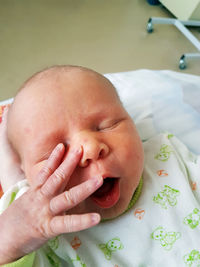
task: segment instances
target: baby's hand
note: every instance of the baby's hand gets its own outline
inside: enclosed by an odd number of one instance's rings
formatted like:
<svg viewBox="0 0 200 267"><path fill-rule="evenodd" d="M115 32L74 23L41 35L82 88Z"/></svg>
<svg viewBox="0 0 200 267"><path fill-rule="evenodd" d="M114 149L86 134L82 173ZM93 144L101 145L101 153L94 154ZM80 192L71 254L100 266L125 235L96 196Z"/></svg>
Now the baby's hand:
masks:
<svg viewBox="0 0 200 267"><path fill-rule="evenodd" d="M92 213L77 215L64 215L64 211L69 210L85 199L101 186L103 182L102 177L96 177L72 188L68 191L60 193L63 187L65 187L80 160L82 153L82 149L76 150L70 149L65 158L65 148L63 144L59 144L54 150L50 156L45 167L40 172L36 178L34 185L18 199L13 202L0 216L0 234L1 238L0 255L0 264L4 264L15 260L41 247L47 240L60 234L83 230L91 227L99 223L100 219L100 214Z"/></svg>
<svg viewBox="0 0 200 267"><path fill-rule="evenodd" d="M0 173L1 173L0 177L0 181L2 188L4 192L8 190L11 186L15 184L19 181L25 179L25 177L23 171L21 170L19 160L8 141L7 134L7 124L8 108L7 106L4 110L2 118L2 122L0 124Z"/></svg>

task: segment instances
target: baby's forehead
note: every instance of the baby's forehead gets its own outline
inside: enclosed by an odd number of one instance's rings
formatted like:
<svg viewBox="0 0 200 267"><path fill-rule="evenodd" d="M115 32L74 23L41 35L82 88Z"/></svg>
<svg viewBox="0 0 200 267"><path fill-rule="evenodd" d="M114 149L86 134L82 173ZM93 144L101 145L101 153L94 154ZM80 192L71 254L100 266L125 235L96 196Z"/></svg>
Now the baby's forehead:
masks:
<svg viewBox="0 0 200 267"><path fill-rule="evenodd" d="M67 72L55 71L50 70L50 71L39 74L35 77L27 81L22 89L22 94L25 94L27 99L35 97L44 100L50 98L53 94L53 97L58 98L63 95L67 96L69 100L74 100L74 97L77 97L76 101L80 101L77 95L81 94L82 98L81 100L84 101L84 98L88 97L87 93L89 93L91 97L95 94L99 93L101 95L107 93L107 95L112 94L113 99L119 98L117 94L116 90L110 81L106 78L100 74L92 71L84 70L74 69Z"/></svg>
<svg viewBox="0 0 200 267"><path fill-rule="evenodd" d="M89 113L91 114L96 109L101 113L102 106L109 106L109 110L113 104L120 101L112 84L104 77L91 71L84 71L77 69L73 71L69 72L50 72L40 74L32 80L29 80L18 94L15 99L11 112L10 120L13 125L18 125L19 128L35 128L34 132L39 131L43 131L45 127L49 128L53 127L61 130L67 126L63 123L66 113L69 120L75 121L75 115L82 117L87 117Z"/></svg>
<svg viewBox="0 0 200 267"><path fill-rule="evenodd" d="M57 108L58 109L64 105L68 108L69 106L77 109L77 105L80 110L82 106L85 110L86 104L92 104L93 102L97 102L93 104L101 103L103 98L104 104L108 102L110 106L113 102L119 101L119 98L115 89L113 85L104 77L102 75L91 72L75 71L73 72L49 76L42 77L41 79L38 79L22 92L24 95L22 102L28 102L28 108L32 107L31 112L39 111L45 108L46 110L51 109ZM85 103L84 108L82 103Z"/></svg>

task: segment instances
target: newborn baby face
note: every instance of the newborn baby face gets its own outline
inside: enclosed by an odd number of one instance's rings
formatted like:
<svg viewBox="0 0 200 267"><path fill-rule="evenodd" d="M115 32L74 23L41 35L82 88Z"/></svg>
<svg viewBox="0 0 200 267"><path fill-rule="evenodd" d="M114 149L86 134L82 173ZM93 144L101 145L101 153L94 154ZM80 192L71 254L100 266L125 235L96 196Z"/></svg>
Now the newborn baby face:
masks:
<svg viewBox="0 0 200 267"><path fill-rule="evenodd" d="M105 78L90 72L85 72L76 70L65 74L55 76L58 78L44 78L35 84L29 86L29 88L21 91L17 97L12 111L9 126L9 135L11 140L21 159L22 167L29 182L31 184L37 174L44 165L53 150L58 143L64 143L68 149L70 149L82 147L83 152L82 157L71 178L67 186L66 190L87 180L99 175L103 177L104 181L103 185L94 193L88 198L69 212L74 213L99 212L103 218L110 218L115 217L122 213L127 207L138 184L142 173L143 165L143 151L141 142L134 124L130 117L121 104L112 85Z"/></svg>

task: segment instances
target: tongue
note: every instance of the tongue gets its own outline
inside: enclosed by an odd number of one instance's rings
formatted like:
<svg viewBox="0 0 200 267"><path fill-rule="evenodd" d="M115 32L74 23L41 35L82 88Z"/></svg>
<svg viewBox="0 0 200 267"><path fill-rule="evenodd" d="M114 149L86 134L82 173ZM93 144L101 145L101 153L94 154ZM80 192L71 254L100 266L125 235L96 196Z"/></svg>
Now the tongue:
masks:
<svg viewBox="0 0 200 267"><path fill-rule="evenodd" d="M110 208L116 204L119 199L120 195L119 179L113 178L106 178L104 181L103 185L95 192L91 195L91 199L101 208Z"/></svg>
<svg viewBox="0 0 200 267"><path fill-rule="evenodd" d="M105 178L103 185L95 192L92 194L96 197L101 197L109 192L113 186L114 181L112 180L115 180L111 178L107 178L106 180Z"/></svg>

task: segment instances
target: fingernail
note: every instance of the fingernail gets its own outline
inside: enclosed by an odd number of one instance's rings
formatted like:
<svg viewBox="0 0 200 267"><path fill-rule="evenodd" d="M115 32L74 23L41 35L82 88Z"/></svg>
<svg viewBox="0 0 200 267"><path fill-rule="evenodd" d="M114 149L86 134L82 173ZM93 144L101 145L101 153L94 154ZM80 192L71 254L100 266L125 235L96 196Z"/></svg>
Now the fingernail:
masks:
<svg viewBox="0 0 200 267"><path fill-rule="evenodd" d="M100 215L95 213L93 214L92 215L92 222L94 223L98 223L100 220Z"/></svg>
<svg viewBox="0 0 200 267"><path fill-rule="evenodd" d="M56 146L56 150L58 151L62 149L63 145L64 144L60 143Z"/></svg>
<svg viewBox="0 0 200 267"><path fill-rule="evenodd" d="M95 178L95 182L96 186L98 186L102 184L103 180L101 176L99 177L100 176L96 177Z"/></svg>

